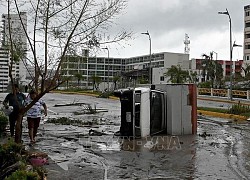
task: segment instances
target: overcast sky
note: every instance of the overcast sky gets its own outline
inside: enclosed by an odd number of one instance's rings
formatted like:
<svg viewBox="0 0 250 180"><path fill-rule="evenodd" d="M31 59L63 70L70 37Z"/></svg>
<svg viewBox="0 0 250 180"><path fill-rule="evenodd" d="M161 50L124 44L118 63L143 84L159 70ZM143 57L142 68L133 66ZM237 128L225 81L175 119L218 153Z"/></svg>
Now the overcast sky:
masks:
<svg viewBox="0 0 250 180"><path fill-rule="evenodd" d="M121 45L122 46L116 45L109 46L110 57L130 57L149 54L149 43L148 36L140 34L148 30L152 40L152 53L167 52L184 53L184 43L185 33L187 33L190 38L190 58L201 58L202 53L208 54L212 51L216 52L219 60L229 60L229 19L227 15L219 15L218 12L228 9L232 20L232 38L233 42L236 41L236 44L243 45L244 19L244 5L250 5L250 0L129 0L127 8L124 11L121 17L115 22L121 27L134 32L133 39ZM233 60L243 60L243 47L235 47L233 50ZM104 51L98 55L104 56L108 53Z"/></svg>
<svg viewBox="0 0 250 180"><path fill-rule="evenodd" d="M167 52L184 53L184 45L185 33L187 33L190 38L190 58L201 58L202 53L208 54L213 51L217 53L219 60L229 60L229 19L227 15L219 15L218 12L228 9L232 20L232 42L236 41L236 44L243 45L244 19L244 5L250 5L250 0L128 0L128 4L126 9L124 9L122 13L114 23L118 26L113 26L109 33L116 32L121 28L133 32L133 39L129 41L120 44L108 45L110 57L121 57L125 58L149 54L149 41L148 36L140 34L143 32L149 31L152 41L152 53ZM243 60L243 47L235 47L233 50L233 60ZM96 56L107 56L107 51L101 50Z"/></svg>

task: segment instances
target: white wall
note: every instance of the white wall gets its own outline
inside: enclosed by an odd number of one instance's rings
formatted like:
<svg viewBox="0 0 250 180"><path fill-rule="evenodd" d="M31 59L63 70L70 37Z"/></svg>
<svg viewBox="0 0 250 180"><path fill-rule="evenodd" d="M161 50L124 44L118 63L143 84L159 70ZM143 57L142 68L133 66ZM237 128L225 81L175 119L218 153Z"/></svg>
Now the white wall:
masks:
<svg viewBox="0 0 250 180"><path fill-rule="evenodd" d="M164 84L168 83L169 77L164 77L164 79L165 80L161 81L161 77L165 75L163 74L173 65L178 66L176 65L180 65L183 70L188 70L189 68L190 61L189 60L189 54L173 53L164 53L164 67L154 68L152 70L152 84Z"/></svg>

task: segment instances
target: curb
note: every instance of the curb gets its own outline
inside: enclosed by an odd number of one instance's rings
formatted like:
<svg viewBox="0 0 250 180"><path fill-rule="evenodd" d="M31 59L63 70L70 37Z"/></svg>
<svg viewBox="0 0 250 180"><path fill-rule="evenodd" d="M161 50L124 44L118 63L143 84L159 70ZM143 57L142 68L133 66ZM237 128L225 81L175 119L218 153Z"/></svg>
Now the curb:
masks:
<svg viewBox="0 0 250 180"><path fill-rule="evenodd" d="M56 91L50 91L53 93L68 94L84 95L88 96L97 97L100 95L97 94L88 93L82 92L70 92ZM111 97L105 99L119 100L119 98L114 96L109 96Z"/></svg>
<svg viewBox="0 0 250 180"><path fill-rule="evenodd" d="M208 111L201 110L197 110L197 114L204 115L208 116L221 118L232 119L236 120L245 121L249 118L248 117L239 115L231 114L220 113L216 112Z"/></svg>

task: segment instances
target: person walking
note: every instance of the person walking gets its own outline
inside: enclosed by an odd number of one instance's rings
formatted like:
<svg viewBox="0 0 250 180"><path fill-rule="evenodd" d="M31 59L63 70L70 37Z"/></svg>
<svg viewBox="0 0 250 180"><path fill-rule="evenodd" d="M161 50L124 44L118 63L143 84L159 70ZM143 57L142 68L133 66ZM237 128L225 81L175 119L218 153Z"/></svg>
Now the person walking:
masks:
<svg viewBox="0 0 250 180"><path fill-rule="evenodd" d="M42 106L44 109L44 115L47 116L47 107L45 103L42 99L40 99L27 111L27 115L28 127L29 131L30 143L33 144L36 142L35 139L40 122L42 114L41 112L42 110ZM31 90L27 98L26 99L25 104L27 105L29 104L36 98L37 94L34 90Z"/></svg>
<svg viewBox="0 0 250 180"><path fill-rule="evenodd" d="M26 98L26 96L21 92L19 90L18 84L14 84L14 88L15 94L14 92L7 94L3 102L4 107L7 109L9 109L9 106L11 106L13 107L13 111L9 114L9 121L10 131L11 137L14 137L15 131L15 127L18 115L20 108L24 106L24 102Z"/></svg>

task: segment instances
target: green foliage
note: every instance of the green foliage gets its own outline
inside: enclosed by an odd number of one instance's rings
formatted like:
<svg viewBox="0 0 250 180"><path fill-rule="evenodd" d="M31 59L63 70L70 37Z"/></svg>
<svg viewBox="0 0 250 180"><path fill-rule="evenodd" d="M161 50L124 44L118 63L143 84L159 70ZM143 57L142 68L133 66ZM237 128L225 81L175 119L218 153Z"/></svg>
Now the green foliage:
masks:
<svg viewBox="0 0 250 180"><path fill-rule="evenodd" d="M229 108L228 113L233 114L242 115L240 114L249 113L250 111L250 107L247 105L243 105L239 103L237 104L235 104L231 106L233 107Z"/></svg>
<svg viewBox="0 0 250 180"><path fill-rule="evenodd" d="M20 144L15 143L11 138L8 142L2 145L0 143L0 179L13 180L36 180L41 179L45 176L46 170L42 167L35 167L28 170L27 165L28 155L27 151L24 150L24 146ZM14 166L16 168L13 168L13 164Z"/></svg>
<svg viewBox="0 0 250 180"><path fill-rule="evenodd" d="M199 107L196 109L201 110L215 112L222 113L233 114L240 115L248 117L250 117L250 107L247 105L243 105L239 103L237 104L232 105L232 107L228 109L217 108L203 107Z"/></svg>
<svg viewBox="0 0 250 180"><path fill-rule="evenodd" d="M1 110L0 112L0 138L2 136L5 131L6 127L8 123L8 118Z"/></svg>
<svg viewBox="0 0 250 180"><path fill-rule="evenodd" d="M180 65L174 66L173 64L169 70L168 68L168 70L165 74L164 72L164 76L169 77L170 77L169 81L172 83L184 83L188 81L189 77L189 72L181 69Z"/></svg>
<svg viewBox="0 0 250 180"><path fill-rule="evenodd" d="M146 79L143 77L142 77L139 79L139 83L142 84L147 84L148 83L148 79Z"/></svg>
<svg viewBox="0 0 250 180"><path fill-rule="evenodd" d="M15 143L13 139L10 139L6 144L2 145L0 145L0 160L1 158L0 165L1 169L3 169L8 166L15 163L20 160L21 160L20 156L22 149L23 151L23 146L19 144Z"/></svg>
<svg viewBox="0 0 250 180"><path fill-rule="evenodd" d="M20 162L25 161L21 155L23 150L23 146L14 142L13 139L10 139L6 144L0 145L0 179L4 178L6 175L10 175L12 171L11 171L7 173L6 174L5 169L6 169L10 166L18 162ZM14 170L16 170L15 168Z"/></svg>
<svg viewBox="0 0 250 180"><path fill-rule="evenodd" d="M199 83L198 87L199 86L201 88L210 88L211 86L211 82L209 81L204 82Z"/></svg>
<svg viewBox="0 0 250 180"><path fill-rule="evenodd" d="M99 85L101 82L101 77L93 75L92 77L91 75L91 78L93 86L93 90L98 90L99 89Z"/></svg>
<svg viewBox="0 0 250 180"><path fill-rule="evenodd" d="M5 180L39 180L41 179L38 173L37 172L29 171L22 170L18 170L16 171L9 176L10 177L5 178Z"/></svg>
<svg viewBox="0 0 250 180"><path fill-rule="evenodd" d="M195 72L191 71L189 77L189 82L192 83L196 83L197 81L197 72Z"/></svg>
<svg viewBox="0 0 250 180"><path fill-rule="evenodd" d="M221 64L217 61L213 61L213 51L212 53L211 51L209 56L205 54L201 55L206 59L203 59L201 63L202 68L202 72L204 79L206 76L206 80L212 81L211 82L210 87L219 86L221 85L221 82L223 78L223 69Z"/></svg>

